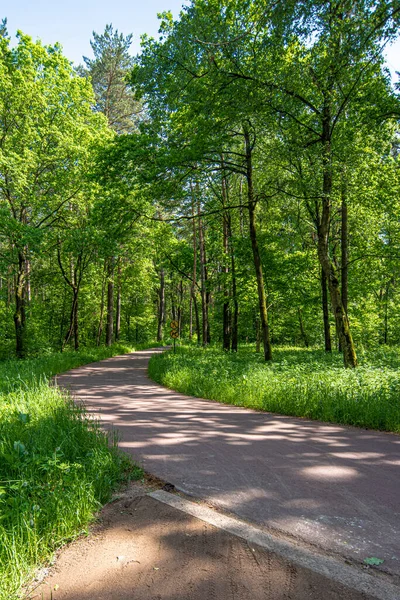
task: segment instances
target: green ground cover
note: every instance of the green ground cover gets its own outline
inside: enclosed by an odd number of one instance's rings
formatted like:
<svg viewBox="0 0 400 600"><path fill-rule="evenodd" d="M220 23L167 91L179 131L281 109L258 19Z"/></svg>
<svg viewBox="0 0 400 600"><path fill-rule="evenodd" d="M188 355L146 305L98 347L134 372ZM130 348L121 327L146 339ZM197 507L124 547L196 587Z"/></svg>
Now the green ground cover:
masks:
<svg viewBox="0 0 400 600"><path fill-rule="evenodd" d="M389 348L379 347L360 356L361 366L354 370L342 368L342 356L338 353L329 354L320 350L291 347L274 347L274 361L269 364L264 362L261 355L249 349L242 349L236 354L228 354L214 348L181 347L175 355L171 352L152 356L149 367L149 374L155 381L180 392L221 402L287 415L291 415L324 421L400 433L400 347Z"/></svg>
<svg viewBox="0 0 400 600"><path fill-rule="evenodd" d="M77 352L68 352L22 361L15 360L0 362L0 600L18 599L21 587L31 576L35 567L49 559L56 548L84 531L98 509L109 499L112 492L123 480L142 476L142 471L125 455L118 451L116 438L107 435L100 430L99 424L88 416L82 407L76 405L49 382L51 376L77 366L134 350L126 345L115 345L110 348L88 349Z"/></svg>

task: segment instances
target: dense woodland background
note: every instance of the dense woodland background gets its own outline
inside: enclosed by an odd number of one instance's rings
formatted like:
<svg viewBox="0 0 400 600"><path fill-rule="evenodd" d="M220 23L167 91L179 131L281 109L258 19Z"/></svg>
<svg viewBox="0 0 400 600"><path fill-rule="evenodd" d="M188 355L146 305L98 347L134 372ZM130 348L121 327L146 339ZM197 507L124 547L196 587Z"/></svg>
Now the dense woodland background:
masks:
<svg viewBox="0 0 400 600"><path fill-rule="evenodd" d="M176 22L168 12L160 16L160 40L143 38L141 55L130 57L130 39L108 25L102 34L93 33L93 57L74 69L59 46L45 47L20 32L17 45L12 47L4 20L0 37L0 358L27 357L65 348L169 338L169 320L178 320L181 337L205 345L215 342L234 352L242 342L254 342L267 361L273 358L273 345L291 344L342 350L345 366L356 367L358 348L400 344L399 298L400 294L399 96L383 60L383 49L397 36L400 13L399 1L294 1L276 3L263 0L194 0Z"/></svg>

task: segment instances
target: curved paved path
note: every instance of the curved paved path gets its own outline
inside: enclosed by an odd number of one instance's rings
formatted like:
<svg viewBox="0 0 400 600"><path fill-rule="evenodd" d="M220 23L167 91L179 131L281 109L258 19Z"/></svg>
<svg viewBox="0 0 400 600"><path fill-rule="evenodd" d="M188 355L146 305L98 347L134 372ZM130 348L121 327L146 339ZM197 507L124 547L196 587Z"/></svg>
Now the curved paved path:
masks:
<svg viewBox="0 0 400 600"><path fill-rule="evenodd" d="M122 436L121 448L130 453L149 472L175 485L178 489L262 526L274 529L343 556L359 561L372 556L385 559L382 568L400 576L400 436L262 413L185 396L157 385L147 377L147 363L152 354L160 350L146 350L84 366L58 377L58 383L70 389L75 396L84 401L91 412L100 416L105 426L117 428Z"/></svg>

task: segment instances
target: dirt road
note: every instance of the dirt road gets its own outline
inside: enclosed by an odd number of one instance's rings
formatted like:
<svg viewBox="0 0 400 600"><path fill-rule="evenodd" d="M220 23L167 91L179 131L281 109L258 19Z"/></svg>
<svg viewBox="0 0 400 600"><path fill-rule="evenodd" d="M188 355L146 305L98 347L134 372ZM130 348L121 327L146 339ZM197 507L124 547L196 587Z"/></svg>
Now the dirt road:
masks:
<svg viewBox="0 0 400 600"><path fill-rule="evenodd" d="M117 428L122 437L120 446L142 464L146 470L173 484L180 490L228 512L311 545L360 563L367 557L375 557L385 560L379 568L396 576L400 575L400 436L285 417L223 405L185 396L163 388L148 379L146 372L148 360L155 350L148 350L84 366L59 377L57 381L86 403L89 410L100 416L105 426Z"/></svg>
<svg viewBox="0 0 400 600"><path fill-rule="evenodd" d="M89 537L77 541L61 552L55 566L44 583L32 591L28 597L32 600L335 600L344 598L348 600L374 600L371 596L353 590L307 569L298 567L260 548L144 495L148 491L135 484L123 498L106 506L101 515L101 522Z"/></svg>

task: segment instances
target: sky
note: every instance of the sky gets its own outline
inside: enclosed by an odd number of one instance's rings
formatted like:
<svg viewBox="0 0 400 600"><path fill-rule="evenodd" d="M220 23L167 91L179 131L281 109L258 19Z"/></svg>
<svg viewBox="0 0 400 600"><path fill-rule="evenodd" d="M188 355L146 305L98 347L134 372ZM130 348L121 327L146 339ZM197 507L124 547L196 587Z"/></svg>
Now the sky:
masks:
<svg viewBox="0 0 400 600"><path fill-rule="evenodd" d="M82 55L91 56L90 40L93 32L102 33L106 24L112 23L114 27L125 35L133 33L132 51L135 55L140 49L140 36L146 33L156 38L159 24L157 13L171 10L175 18L178 16L184 0L4 0L0 0L0 19L6 17L8 21L8 31L12 36L18 29L29 35L34 39L40 38L44 44L53 44L59 41L63 47L65 55L76 64L82 63Z"/></svg>
<svg viewBox="0 0 400 600"><path fill-rule="evenodd" d="M93 30L102 34L107 23L112 23L114 28L125 34L133 33L132 53L136 54L140 48L140 36L145 33L156 38L158 29L157 13L169 10L177 17L185 0L0 0L0 18L7 17L9 33L13 34L19 29L33 38L40 38L44 44L61 43L66 56L76 64L82 63L82 55L92 57L90 45ZM395 71L400 71L400 39L386 50L387 64L394 78Z"/></svg>

